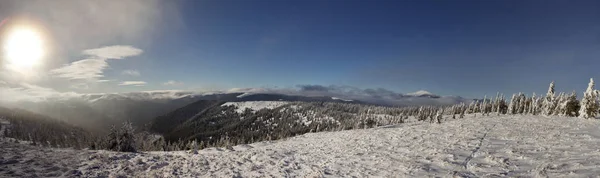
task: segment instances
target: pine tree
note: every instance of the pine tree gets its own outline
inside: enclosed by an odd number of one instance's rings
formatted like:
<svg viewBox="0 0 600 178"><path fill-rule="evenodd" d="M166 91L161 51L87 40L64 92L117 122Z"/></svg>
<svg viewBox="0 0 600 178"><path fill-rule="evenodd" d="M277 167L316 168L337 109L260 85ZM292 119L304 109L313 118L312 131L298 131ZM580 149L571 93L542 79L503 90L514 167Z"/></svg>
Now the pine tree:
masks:
<svg viewBox="0 0 600 178"><path fill-rule="evenodd" d="M579 115L578 112L580 108L580 105L578 101L577 100L577 96L575 91L573 91L571 95L568 98L565 105L565 115L568 116L572 117L576 117Z"/></svg>
<svg viewBox="0 0 600 178"><path fill-rule="evenodd" d="M466 110L466 106L465 103L461 103L461 106L460 111L461 109L460 113L459 118L462 118L460 119L464 118Z"/></svg>
<svg viewBox="0 0 600 178"><path fill-rule="evenodd" d="M438 124L440 124L442 119L442 117L444 110L440 108L440 110L439 108L435 117L436 120Z"/></svg>
<svg viewBox="0 0 600 178"><path fill-rule="evenodd" d="M482 116L486 113L485 111L487 100L487 95L484 95L484 99L482 103L479 108L480 108L480 113L481 111Z"/></svg>
<svg viewBox="0 0 600 178"><path fill-rule="evenodd" d="M536 115L537 107L537 98L535 92L532 94L530 107L529 109L529 113L533 115Z"/></svg>
<svg viewBox="0 0 600 178"><path fill-rule="evenodd" d="M561 92L558 96L558 97L555 98L553 106L554 104L556 107L554 110L553 115L559 115L564 116L566 113L566 104L567 98L564 93L565 92Z"/></svg>
<svg viewBox="0 0 600 178"><path fill-rule="evenodd" d="M109 133L106 139L105 144L106 149L116 151L118 150L118 146L120 142L119 139L120 139L119 134L120 136L119 130L113 125L111 125L109 129Z"/></svg>
<svg viewBox="0 0 600 178"><path fill-rule="evenodd" d="M507 113L510 114L515 114L516 97L514 93L511 98L511 100L509 104Z"/></svg>
<svg viewBox="0 0 600 178"><path fill-rule="evenodd" d="M491 112L498 112L498 108L500 96L500 94L498 91L497 94L493 103L491 107Z"/></svg>
<svg viewBox="0 0 600 178"><path fill-rule="evenodd" d="M554 86L554 82L553 80L550 84L548 91L545 98L544 97L543 108L544 108L543 113L548 116L552 114L553 113L556 106L554 105L555 93Z"/></svg>
<svg viewBox="0 0 600 178"><path fill-rule="evenodd" d="M474 109L476 104L475 102L477 101L473 100L469 105L468 110L468 112L466 113L471 114L475 113L475 109Z"/></svg>
<svg viewBox="0 0 600 178"><path fill-rule="evenodd" d="M121 129L120 136L119 150L117 151L126 152L136 152L135 145L135 141L133 124L132 123L127 121L127 122L124 123Z"/></svg>
<svg viewBox="0 0 600 178"><path fill-rule="evenodd" d="M579 111L579 117L587 119L596 117L598 111L598 107L597 94L594 89L594 83L593 78L591 78L587 88L586 92L585 92L580 105L581 107Z"/></svg>
<svg viewBox="0 0 600 178"><path fill-rule="evenodd" d="M523 93L519 93L518 102L517 113L522 114L524 113L525 109L526 101L526 97Z"/></svg>
<svg viewBox="0 0 600 178"><path fill-rule="evenodd" d="M506 102L504 96L504 94L501 94L501 95L498 102L497 109L497 113L498 117L502 112L502 114L506 114L506 107L507 109Z"/></svg>

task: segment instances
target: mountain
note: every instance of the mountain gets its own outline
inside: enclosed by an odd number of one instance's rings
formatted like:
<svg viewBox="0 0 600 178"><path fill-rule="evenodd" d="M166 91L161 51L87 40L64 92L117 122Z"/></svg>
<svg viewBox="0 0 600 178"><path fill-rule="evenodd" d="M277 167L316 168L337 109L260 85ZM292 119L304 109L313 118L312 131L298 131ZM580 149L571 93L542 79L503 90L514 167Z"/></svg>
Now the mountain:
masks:
<svg viewBox="0 0 600 178"><path fill-rule="evenodd" d="M57 147L74 146L81 148L88 147L91 140L92 142L95 138L92 134L85 129L78 127L64 121L20 109L12 109L0 107L0 133L0 138L5 137L9 137L15 139L31 141L34 144Z"/></svg>
<svg viewBox="0 0 600 178"><path fill-rule="evenodd" d="M196 117L204 112L208 109L212 107L218 106L224 102L213 100L200 100L193 103L166 114L153 119L150 125L150 130L160 133L166 133L171 131L177 126L183 123L192 118Z"/></svg>
<svg viewBox="0 0 600 178"><path fill-rule="evenodd" d="M196 140L211 144L218 144L224 137L235 143L243 143L261 140L284 138L309 132L336 130L344 130L354 128L360 128L399 123L410 113L415 113L418 108L385 107L372 105L338 102L271 101L244 101L230 102L201 100L155 119L149 131L153 133L160 134L168 141L185 141Z"/></svg>
<svg viewBox="0 0 600 178"><path fill-rule="evenodd" d="M436 98L440 98L442 96L436 95L434 94L424 90L420 90L412 93L405 94L408 96L421 97Z"/></svg>
<svg viewBox="0 0 600 178"><path fill-rule="evenodd" d="M134 93L129 94L105 94L83 95L77 98L59 99L52 99L34 102L30 101L23 101L8 103L4 103L5 106L12 108L18 108L45 115L62 120L81 127L94 131L106 131L109 125L118 125L127 120L133 122L138 128L148 124L150 120L179 108L187 105L198 100L195 96L189 95L183 95L180 97L157 97L153 95Z"/></svg>
<svg viewBox="0 0 600 178"><path fill-rule="evenodd" d="M184 91L149 91L145 92L138 92L111 94L84 94L69 98L50 98L39 101L23 101L7 103L2 103L2 105L13 108L19 108L56 118L90 130L101 131L114 124L119 124L126 120L132 121L135 126L146 128L150 125L152 120L200 100L211 100L225 102L258 101L281 101L330 102L361 104L368 104L382 106L408 106L431 105L450 105L462 102L471 102L467 99L453 96L439 96L425 91L421 91L409 94L397 94L393 93L385 94L375 91L350 95L329 93L321 94L293 93L280 93L267 91L239 92L227 92L199 93Z"/></svg>

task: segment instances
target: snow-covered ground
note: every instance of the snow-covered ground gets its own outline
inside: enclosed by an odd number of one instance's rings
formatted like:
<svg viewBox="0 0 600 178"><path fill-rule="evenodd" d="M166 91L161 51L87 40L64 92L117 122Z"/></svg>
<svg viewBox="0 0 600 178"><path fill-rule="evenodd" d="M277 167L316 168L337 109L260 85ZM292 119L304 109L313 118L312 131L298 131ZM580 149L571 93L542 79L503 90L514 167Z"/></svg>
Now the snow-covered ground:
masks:
<svg viewBox="0 0 600 178"><path fill-rule="evenodd" d="M222 106L235 106L237 107L236 112L241 113L243 113L246 108L248 108L254 111L257 111L264 108L273 109L289 103L290 102L284 101L246 101L242 102L227 102L221 105Z"/></svg>
<svg viewBox="0 0 600 178"><path fill-rule="evenodd" d="M0 177L14 176L19 177L64 176L69 177L76 176L89 177L102 176L117 177L122 175L136 177L349 177L455 177L592 177L600 175L600 121L571 118L531 116L507 116L474 118L471 116L465 119L449 120L441 124L431 124L424 122L415 122L372 129L333 132L311 133L279 141L258 143L236 146L231 149L214 148L202 150L197 154L183 152L118 153L114 152L59 149L48 149L2 141L0 145Z"/></svg>

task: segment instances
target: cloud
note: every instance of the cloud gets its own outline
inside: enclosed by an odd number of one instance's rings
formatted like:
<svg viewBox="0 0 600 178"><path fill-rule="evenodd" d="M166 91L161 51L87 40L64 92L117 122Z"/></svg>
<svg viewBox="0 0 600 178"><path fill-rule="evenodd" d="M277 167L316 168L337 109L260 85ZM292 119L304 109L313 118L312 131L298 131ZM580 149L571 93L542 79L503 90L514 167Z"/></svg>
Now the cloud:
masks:
<svg viewBox="0 0 600 178"><path fill-rule="evenodd" d="M68 99L74 97L80 96L81 95L73 92L59 92L53 89L43 87L36 85L25 83L19 83L19 84L8 86L0 86L0 101L40 101L45 100L51 98Z"/></svg>
<svg viewBox="0 0 600 178"><path fill-rule="evenodd" d="M301 91L329 91L330 89L331 88L320 85L297 85L298 89L299 87Z"/></svg>
<svg viewBox="0 0 600 178"><path fill-rule="evenodd" d="M70 88L79 89L85 90L90 89L90 86L86 83L78 83L71 85Z"/></svg>
<svg viewBox="0 0 600 178"><path fill-rule="evenodd" d="M120 83L117 85L124 86L145 86L147 83L143 81L124 81Z"/></svg>
<svg viewBox="0 0 600 178"><path fill-rule="evenodd" d="M138 55L142 54L143 50L130 46L116 45L114 46L107 46L99 48L93 49L88 49L83 51L82 53L86 55L95 56L100 58L111 59L123 59L127 57L137 56Z"/></svg>
<svg viewBox="0 0 600 178"><path fill-rule="evenodd" d="M135 70L125 70L121 73L124 75L136 76L136 77L141 75L139 71Z"/></svg>
<svg viewBox="0 0 600 178"><path fill-rule="evenodd" d="M183 82L173 81L175 80L170 80L164 83L162 84L166 86L172 86L181 85L185 84Z"/></svg>
<svg viewBox="0 0 600 178"><path fill-rule="evenodd" d="M104 77L103 73L105 69L109 68L109 63L108 65L107 59L123 59L126 57L136 56L144 52L140 49L135 48L131 46L123 46L117 45L115 46L108 46L99 48L83 50L82 54L90 55L90 58L72 62L59 68L54 69L50 71L50 74L56 77L65 78L71 80L80 80L84 82L105 82L109 80L99 78ZM129 72L128 74L140 76L138 71L130 70L132 71L123 71L125 72ZM76 88L80 88L84 85L79 84L75 84Z"/></svg>
<svg viewBox="0 0 600 178"><path fill-rule="evenodd" d="M296 88L234 88L226 91L223 93L255 93L278 94L308 96L322 96L333 97L366 102L385 105L406 106L431 105L445 105L456 104L462 102L470 102L470 100L464 98L452 96L444 97L440 97L430 93L426 96L405 94L382 88L372 88L362 89L350 86L340 86L332 85L328 86L318 85L297 85Z"/></svg>
<svg viewBox="0 0 600 178"><path fill-rule="evenodd" d="M90 58L92 59L85 59L73 62L64 66L50 71L50 74L58 77L65 78L71 80L77 80L96 81L100 78L104 77L103 70L107 68L108 64L105 59Z"/></svg>

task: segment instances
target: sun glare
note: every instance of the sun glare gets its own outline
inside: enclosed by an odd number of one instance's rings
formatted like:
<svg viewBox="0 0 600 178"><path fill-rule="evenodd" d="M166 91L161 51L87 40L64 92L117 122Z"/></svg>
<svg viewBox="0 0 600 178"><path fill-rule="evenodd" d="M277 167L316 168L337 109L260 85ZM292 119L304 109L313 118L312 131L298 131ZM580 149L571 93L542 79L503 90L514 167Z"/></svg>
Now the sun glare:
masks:
<svg viewBox="0 0 600 178"><path fill-rule="evenodd" d="M30 69L34 67L40 63L45 53L44 48L43 41L41 35L34 30L30 28L16 28L9 32L6 37L3 46L5 63L9 67L16 70L23 70Z"/></svg>

